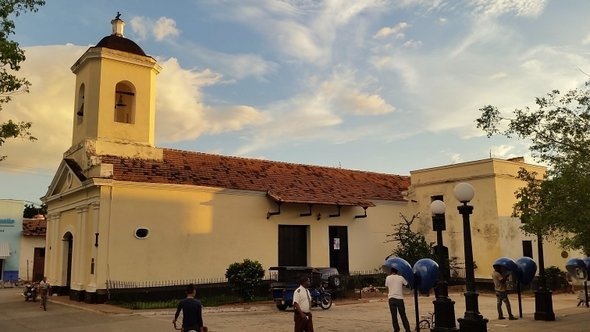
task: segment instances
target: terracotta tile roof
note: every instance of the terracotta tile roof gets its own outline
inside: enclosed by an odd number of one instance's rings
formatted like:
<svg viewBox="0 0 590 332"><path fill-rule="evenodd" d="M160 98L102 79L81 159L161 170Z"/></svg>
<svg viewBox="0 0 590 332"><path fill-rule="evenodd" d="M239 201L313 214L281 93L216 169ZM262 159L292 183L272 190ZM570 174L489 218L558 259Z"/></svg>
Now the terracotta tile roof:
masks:
<svg viewBox="0 0 590 332"><path fill-rule="evenodd" d="M266 192L268 196L278 202L354 206L375 206L370 200L380 200L403 201L402 191L407 190L410 177L353 170L235 157L168 149L164 149L163 161L146 160L111 156L101 156L102 162L113 165L113 179L124 181L194 185L212 187Z"/></svg>
<svg viewBox="0 0 590 332"><path fill-rule="evenodd" d="M34 218L30 219L25 217L23 220L23 225L22 236L46 236L46 220L39 218Z"/></svg>

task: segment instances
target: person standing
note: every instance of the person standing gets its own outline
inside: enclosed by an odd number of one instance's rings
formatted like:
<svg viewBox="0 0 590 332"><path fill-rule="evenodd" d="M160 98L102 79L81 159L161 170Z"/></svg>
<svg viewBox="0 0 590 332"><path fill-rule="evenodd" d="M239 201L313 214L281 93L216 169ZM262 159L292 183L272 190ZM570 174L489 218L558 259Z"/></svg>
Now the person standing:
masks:
<svg viewBox="0 0 590 332"><path fill-rule="evenodd" d="M405 332L410 332L410 325L406 315L403 294L403 287L408 284L405 278L398 274L398 270L394 268L391 268L390 273L386 278L385 285L388 289L388 302L394 331L396 332L400 331L397 314L399 312Z"/></svg>
<svg viewBox="0 0 590 332"><path fill-rule="evenodd" d="M294 313L294 332L314 332L311 310L311 298L309 290L308 290L310 282L308 276L301 276L299 280L300 285L295 291L293 295Z"/></svg>
<svg viewBox="0 0 590 332"><path fill-rule="evenodd" d="M187 297L179 302L175 315L172 322L176 327L176 322L181 310L183 314L182 330L187 332L191 331L200 332L207 332L207 328L204 326L202 316L202 305L200 301L195 298L196 294L196 287L192 284L188 284L186 291Z"/></svg>
<svg viewBox="0 0 590 332"><path fill-rule="evenodd" d="M502 306L502 302L506 303L506 308L509 316L509 320L516 320L517 318L512 314L511 307L508 297L506 283L508 278L502 274L500 265L493 265L494 271L492 274L492 278L494 283L494 287L497 300L498 319L501 320L506 319L503 315Z"/></svg>

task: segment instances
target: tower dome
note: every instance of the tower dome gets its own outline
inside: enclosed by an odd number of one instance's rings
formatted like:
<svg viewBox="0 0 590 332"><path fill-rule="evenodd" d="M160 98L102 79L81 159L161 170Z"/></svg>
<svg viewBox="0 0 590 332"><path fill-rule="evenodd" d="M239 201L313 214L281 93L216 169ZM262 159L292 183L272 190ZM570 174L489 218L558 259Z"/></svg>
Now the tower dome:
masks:
<svg viewBox="0 0 590 332"><path fill-rule="evenodd" d="M116 17L111 22L113 30L112 34L101 39L95 47L102 47L126 52L142 56L146 56L146 53L136 43L131 40L124 37L123 34L123 30L125 25L124 21L120 19L120 13L117 13Z"/></svg>

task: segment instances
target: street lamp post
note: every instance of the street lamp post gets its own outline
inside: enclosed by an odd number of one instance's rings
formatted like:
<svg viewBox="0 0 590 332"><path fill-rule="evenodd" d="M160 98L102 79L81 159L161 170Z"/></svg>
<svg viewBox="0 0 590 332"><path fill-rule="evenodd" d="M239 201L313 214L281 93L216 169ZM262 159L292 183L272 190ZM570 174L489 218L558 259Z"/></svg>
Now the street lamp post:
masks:
<svg viewBox="0 0 590 332"><path fill-rule="evenodd" d="M538 250L539 262L539 273L540 281L539 288L535 292L535 311L534 318L535 320L554 321L555 319L555 315L553 311L552 296L552 292L547 288L546 281L544 265L543 242L541 233L537 233Z"/></svg>
<svg viewBox="0 0 590 332"><path fill-rule="evenodd" d="M444 201L436 200L431 203L432 220L433 222L433 228L437 233L437 245L436 250L439 267L439 279L437 286L436 298L433 302L435 315L435 327L430 331L458 331L455 320L454 306L455 302L448 297L448 287L446 277L446 272L448 258L443 251L443 244L442 231L446 229L445 219L444 215L446 207Z"/></svg>
<svg viewBox="0 0 590 332"><path fill-rule="evenodd" d="M466 278L466 291L465 293L466 309L464 318L458 318L460 330L466 332L487 332L487 320L481 315L478 308L478 294L476 290L475 280L470 223L470 215L473 211L473 206L467 205L474 196L474 189L469 183L460 183L455 186L454 191L455 198L463 204L458 206L458 212L462 215L463 219L464 247Z"/></svg>

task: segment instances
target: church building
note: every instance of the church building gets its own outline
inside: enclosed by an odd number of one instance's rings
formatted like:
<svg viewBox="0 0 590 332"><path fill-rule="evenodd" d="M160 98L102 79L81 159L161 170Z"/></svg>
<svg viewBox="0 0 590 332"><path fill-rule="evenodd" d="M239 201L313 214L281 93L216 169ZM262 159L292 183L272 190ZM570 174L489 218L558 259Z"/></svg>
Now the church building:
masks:
<svg viewBox="0 0 590 332"><path fill-rule="evenodd" d="M337 267L341 272L376 270L393 248L385 235L393 232L393 225L400 221L400 213L407 214L408 206L404 195L409 185L409 177L334 168L235 157L154 147L156 77L162 68L134 42L123 36L124 22L117 16L112 22L112 33L87 50L70 68L76 76L72 141L43 200L48 206L46 257L45 271L50 281L60 293L69 293L71 298L91 302L104 302L111 282L153 283L223 277L230 264L248 259L260 261L264 268L281 265Z"/></svg>

